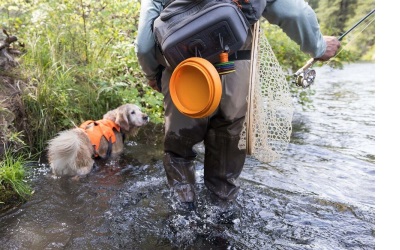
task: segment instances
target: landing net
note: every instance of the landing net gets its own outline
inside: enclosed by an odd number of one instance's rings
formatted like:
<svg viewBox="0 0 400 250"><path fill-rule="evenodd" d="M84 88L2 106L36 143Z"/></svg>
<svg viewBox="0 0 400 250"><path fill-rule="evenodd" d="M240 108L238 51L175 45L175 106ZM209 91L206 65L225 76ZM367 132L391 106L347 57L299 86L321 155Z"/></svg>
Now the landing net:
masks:
<svg viewBox="0 0 400 250"><path fill-rule="evenodd" d="M287 148L292 130L292 118L294 109L288 81L286 80L285 75L264 33L259 30L259 22L256 23L253 33L253 38L251 75L248 100L249 105L244 126L239 144L239 149L246 149L247 153L262 162L270 162L278 160Z"/></svg>

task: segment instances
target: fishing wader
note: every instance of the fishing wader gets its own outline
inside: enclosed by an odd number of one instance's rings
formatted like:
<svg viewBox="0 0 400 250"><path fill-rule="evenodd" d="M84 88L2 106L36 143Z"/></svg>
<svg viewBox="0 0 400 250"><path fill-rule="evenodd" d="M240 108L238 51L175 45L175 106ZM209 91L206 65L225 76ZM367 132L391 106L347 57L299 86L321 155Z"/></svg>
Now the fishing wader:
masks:
<svg viewBox="0 0 400 250"><path fill-rule="evenodd" d="M246 154L244 150L239 150L238 144L247 108L247 99L250 63L249 59L235 61L236 71L232 73L222 76L222 83L223 93L219 107L210 117L197 119L186 116L178 111L171 100L168 86L172 71L167 68L163 71L162 84L162 92L164 96L165 117L164 166L169 186L178 194L181 202L193 203L195 199L194 187L195 181L195 170L193 162L196 156L192 146L204 140L205 148L204 173L204 181L207 188L220 199L229 201L235 199L239 190L237 180L243 168Z"/></svg>

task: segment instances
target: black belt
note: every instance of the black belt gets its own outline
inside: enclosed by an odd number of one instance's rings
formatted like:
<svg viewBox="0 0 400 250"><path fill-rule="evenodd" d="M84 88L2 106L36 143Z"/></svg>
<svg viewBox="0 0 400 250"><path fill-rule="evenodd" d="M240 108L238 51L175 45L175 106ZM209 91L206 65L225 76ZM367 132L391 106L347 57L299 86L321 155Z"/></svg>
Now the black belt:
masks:
<svg viewBox="0 0 400 250"><path fill-rule="evenodd" d="M228 57L229 61L242 60L250 60L251 58L251 50L240 50L232 54Z"/></svg>

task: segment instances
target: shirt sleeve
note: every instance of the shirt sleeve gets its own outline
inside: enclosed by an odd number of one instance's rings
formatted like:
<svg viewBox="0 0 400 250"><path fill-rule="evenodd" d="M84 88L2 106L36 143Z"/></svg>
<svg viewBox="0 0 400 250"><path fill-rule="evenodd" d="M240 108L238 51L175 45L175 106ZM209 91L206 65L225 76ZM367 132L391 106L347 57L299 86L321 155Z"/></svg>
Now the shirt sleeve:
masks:
<svg viewBox="0 0 400 250"><path fill-rule="evenodd" d="M312 8L303 0L276 0L265 8L263 15L270 23L278 25L292 40L299 44L302 51L309 54L315 58L321 57L325 52L326 48L326 44L320 29L316 15Z"/></svg>
<svg viewBox="0 0 400 250"><path fill-rule="evenodd" d="M138 33L135 42L135 49L139 64L147 79L151 80L155 79L158 72L159 63L157 60L155 39L153 33L153 25L154 21L160 14L163 8L163 0L141 0L141 5L139 21L138 28Z"/></svg>

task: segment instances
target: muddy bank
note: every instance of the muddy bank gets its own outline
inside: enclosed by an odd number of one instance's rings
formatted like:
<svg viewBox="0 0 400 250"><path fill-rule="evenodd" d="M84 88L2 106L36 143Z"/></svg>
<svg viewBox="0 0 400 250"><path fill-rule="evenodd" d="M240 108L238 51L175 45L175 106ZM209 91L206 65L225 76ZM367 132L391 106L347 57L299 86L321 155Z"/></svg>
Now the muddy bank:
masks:
<svg viewBox="0 0 400 250"><path fill-rule="evenodd" d="M19 67L18 57L22 54L21 50L18 50L16 45L17 39L15 36L10 36L6 33L0 36L0 158L4 154L4 150L8 148L14 151L19 149L25 145L22 139L27 128L24 109L22 101L22 94L26 85L19 73L18 65Z"/></svg>

